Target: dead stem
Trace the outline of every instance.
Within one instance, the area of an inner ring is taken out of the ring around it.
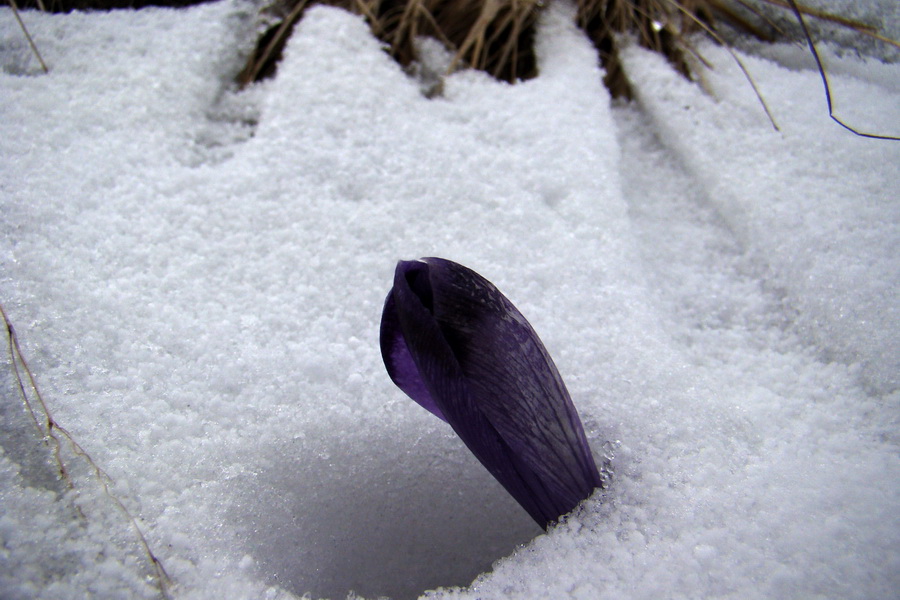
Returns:
[[[17,385],[25,405],[34,422],[41,437],[45,442],[52,445],[52,452],[61,477],[70,489],[75,490],[74,481],[69,473],[61,454],[63,441],[67,443],[74,455],[81,458],[89,467],[102,488],[104,495],[109,498],[129,523],[143,552],[152,566],[154,574],[161,597],[166,600],[170,598],[168,591],[172,583],[161,562],[152,551],[147,540],[136,521],[119,498],[110,491],[112,480],[109,476],[78,443],[71,434],[54,419],[39,389],[33,373],[24,356],[15,330],[4,308],[0,304],[0,312],[6,328],[10,358],[16,379]],[[26,378],[28,388],[36,400],[44,418],[39,418],[26,389]],[[78,506],[79,515],[84,518],[84,514]]]

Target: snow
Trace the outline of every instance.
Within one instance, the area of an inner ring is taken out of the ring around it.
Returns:
[[[555,3],[544,17],[537,42],[541,77],[512,87],[471,71],[448,77],[442,95],[431,100],[382,51],[361,20],[333,8],[312,8],[294,32],[276,78],[239,93],[229,85],[253,36],[253,6],[230,0],[189,9],[24,17],[52,72],[42,76],[8,8],[0,11],[0,228],[0,296],[52,415],[110,477],[109,492],[121,501],[174,582],[170,597],[187,599],[328,597],[461,598],[889,598],[900,585],[900,459],[898,455],[900,324],[897,313],[900,146],[855,137],[828,119],[820,82],[802,48],[755,47],[741,55],[781,128],[774,131],[731,55],[709,44],[700,49],[715,65],[699,85],[686,82],[650,53],[631,47],[624,60],[639,99],[615,104],[603,88],[594,50],[572,25],[570,9]],[[395,260],[431,255],[457,260],[493,281],[533,323],[568,384],[596,455],[614,451],[615,481],[565,522],[544,535],[440,422],[394,389],[381,364],[376,335]],[[0,380],[0,586],[4,598],[159,598],[157,581],[133,528],[84,459],[61,445],[75,489],[58,479],[51,454],[24,408],[8,352]],[[825,49],[840,113],[860,128],[895,135],[900,118],[900,67]]]

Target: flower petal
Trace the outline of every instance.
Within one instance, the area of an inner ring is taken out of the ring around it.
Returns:
[[[411,398],[442,420],[447,420],[438,407],[421,378],[399,324],[393,290],[391,290],[385,301],[382,317],[380,335],[381,352],[389,375],[393,382]]]
[[[507,444],[545,487],[561,510],[556,516],[568,512],[602,483],[575,408],[556,367],[537,334],[522,314],[491,282],[464,266],[439,258],[427,258],[434,301],[434,317],[450,344],[479,407]]]
[[[395,272],[394,286],[385,303],[381,332],[382,355],[391,378],[409,396],[448,423],[483,464],[543,528],[572,509],[602,484],[577,415],[557,370],[533,329],[519,312],[489,281],[467,268],[444,259],[428,258],[417,261],[400,261]]]

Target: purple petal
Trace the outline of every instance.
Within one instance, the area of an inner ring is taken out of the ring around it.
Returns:
[[[504,440],[547,488],[557,503],[568,506],[567,513],[602,484],[575,408],[555,365],[535,331],[517,309],[493,284],[470,269],[443,259],[428,257],[434,301],[434,316],[443,331],[452,333],[451,345],[480,408]]]
[[[438,407],[422,380],[401,330],[396,311],[396,306],[393,289],[388,295],[385,301],[381,323],[380,340],[382,355],[389,375],[393,382],[411,398],[442,420],[447,420]]]
[[[579,420],[559,373],[533,329],[519,312],[489,281],[467,268],[444,259],[430,258],[399,263],[395,272],[394,287],[386,302],[382,325],[382,351],[390,375],[409,396],[447,421],[471,450],[542,527],[568,512],[602,485]]]

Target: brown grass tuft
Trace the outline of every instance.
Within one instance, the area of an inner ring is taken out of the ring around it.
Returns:
[[[480,69],[501,80],[512,82],[537,76],[536,63],[533,51],[534,27],[541,4],[538,0],[315,0],[316,3],[340,7],[366,18],[374,34],[388,46],[391,55],[403,66],[408,66],[416,60],[415,39],[421,36],[433,37],[455,53],[452,68],[466,67]],[[282,49],[293,28],[313,0],[281,0],[268,11],[286,15],[263,33],[245,68],[238,77],[239,84],[245,85],[273,74]]]
[[[545,4],[555,0],[273,0],[262,12],[273,25],[260,35],[256,47],[236,79],[242,87],[273,75],[289,35],[310,4],[333,5],[363,16],[397,62],[415,71],[417,38],[424,36],[439,40],[454,56],[448,71],[469,67],[482,70],[497,78],[511,83],[538,75],[533,48],[535,23]],[[800,4],[794,0],[577,0],[577,23],[593,43],[606,73],[604,82],[614,97],[631,97],[630,86],[619,57],[617,41],[625,33],[645,47],[664,55],[676,71],[692,79],[691,65],[710,66],[691,44],[692,35],[702,34],[728,47],[718,28],[724,23],[766,41],[788,38],[807,43],[821,73],[831,117],[850,130],[868,137],[881,137],[856,131],[833,116],[828,80],[804,17],[835,24],[898,48],[899,43],[884,36],[874,26]],[[107,9],[153,5],[184,6],[201,3],[206,0],[46,0],[21,0],[24,7],[61,12],[76,9]],[[783,10],[795,17],[801,33],[789,33],[767,14],[773,10]],[[776,129],[774,120],[739,57],[732,53]],[[440,83],[426,93],[430,95],[441,89]],[[30,37],[33,51],[40,57]],[[8,0],[14,8],[16,0]]]
[[[686,77],[690,77],[690,71],[686,57],[688,46],[685,37],[699,30],[699,23],[714,27],[712,3],[706,0],[650,0],[624,1],[578,0],[578,23],[596,46],[601,61],[607,72],[605,83],[614,97],[631,97],[631,92],[619,60],[616,39],[619,34],[633,33],[641,45],[664,55],[676,70]]]
[[[242,86],[274,74],[281,50],[293,27],[309,4],[318,3],[340,7],[365,17],[375,35],[389,47],[390,54],[404,67],[416,61],[415,39],[421,35],[437,39],[455,55],[450,70],[466,67],[486,71],[498,79],[510,82],[532,78],[538,74],[533,49],[534,29],[537,17],[548,0],[275,0],[269,12],[283,15],[279,22],[262,35],[256,49],[238,79]],[[700,32],[724,44],[716,30],[723,22],[767,41],[789,36],[758,7],[765,5],[791,11],[794,3],[783,0],[577,0],[577,23],[590,38],[606,71],[605,82],[614,97],[631,97],[630,87],[618,56],[617,39],[621,34],[630,34],[643,46],[664,55],[675,69],[686,77],[692,78],[690,64],[706,62],[694,50],[690,42],[691,36]],[[839,24],[863,34],[895,44],[879,35],[872,26],[798,4],[798,10],[805,15]]]

